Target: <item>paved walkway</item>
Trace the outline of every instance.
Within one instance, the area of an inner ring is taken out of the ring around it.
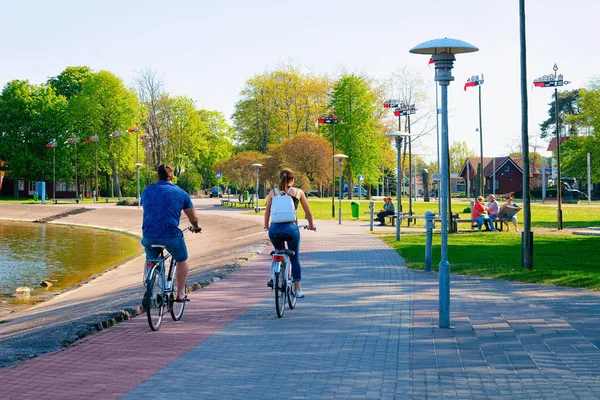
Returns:
[[[192,294],[182,321],[174,322],[167,316],[159,332],[151,332],[143,315],[82,340],[73,346],[0,371],[1,397],[9,399],[47,398],[146,399],[178,398],[237,399],[395,399],[489,399],[600,399],[600,296],[594,292],[457,276],[452,277],[451,305],[453,329],[437,329],[437,274],[405,269],[399,256],[376,238],[364,224],[319,222],[319,232],[302,232],[303,286],[307,293],[295,310],[287,310],[282,320],[276,317],[272,295],[266,284],[269,258],[264,251],[234,274]]]

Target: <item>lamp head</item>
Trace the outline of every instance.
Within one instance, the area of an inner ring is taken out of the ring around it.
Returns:
[[[252,166],[258,168],[262,167],[263,165],[259,163],[255,163],[250,166]]]
[[[445,53],[448,54],[457,54],[475,52],[479,50],[477,47],[466,42],[460,40],[449,38],[441,38],[439,39],[435,39],[424,42],[410,49],[410,53],[432,55]]]
[[[344,154],[336,154],[332,156],[334,157],[333,158],[341,159],[348,158],[348,156]]]

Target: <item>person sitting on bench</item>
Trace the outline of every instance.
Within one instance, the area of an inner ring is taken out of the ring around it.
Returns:
[[[384,208],[378,212],[376,220],[380,222],[379,226],[384,226],[385,224],[385,217],[388,216],[395,215],[395,208],[391,197],[384,197]]]
[[[476,202],[473,208],[473,212],[472,219],[476,220],[478,226],[478,230],[481,231],[481,227],[485,224],[487,231],[495,231],[493,223],[488,214],[487,206],[484,203],[484,199],[481,195],[476,198]]]
[[[516,215],[513,215],[509,217],[507,216],[501,216],[500,219],[505,225],[508,231],[510,231],[510,228],[508,222],[511,221],[513,222],[515,232],[519,232],[518,228],[517,219]],[[501,210],[500,208],[501,211],[506,208],[514,208],[517,212],[521,209],[517,204],[513,203],[513,197],[510,193],[506,197],[506,203],[502,205]]]

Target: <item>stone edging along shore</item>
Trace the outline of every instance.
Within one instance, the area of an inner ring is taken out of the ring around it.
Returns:
[[[141,305],[143,290],[140,280],[139,265],[143,264],[140,256],[95,275],[67,290],[61,292],[51,299],[10,315],[10,320],[0,324],[0,367],[5,367],[72,344],[85,337],[146,312]],[[263,229],[256,222],[220,216],[202,215],[200,219],[208,232],[204,235],[190,235],[186,237],[190,251],[190,263],[192,267],[188,280],[188,291],[195,291],[229,275],[265,248],[266,238],[248,234],[250,228],[258,233]],[[89,207],[57,205],[33,205],[1,204],[0,209],[0,220],[35,222],[83,226],[124,232],[141,237],[141,211],[126,207]],[[106,290],[106,282],[121,281],[125,282],[121,288],[108,287],[112,292]],[[99,291],[95,296],[80,296],[93,291]]]

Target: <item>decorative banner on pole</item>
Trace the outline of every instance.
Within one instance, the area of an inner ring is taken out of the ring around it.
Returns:
[[[46,144],[45,147],[48,148],[53,148],[57,147],[56,139],[52,139],[52,141]]]
[[[475,75],[468,79],[464,86],[464,91],[466,91],[468,87],[474,87],[482,85],[484,83],[484,79],[483,74],[481,74],[481,78],[480,80],[479,75]]]
[[[139,132],[139,125],[140,124],[136,123],[136,127],[131,129],[128,129],[126,132],[130,133],[135,132]]]
[[[399,106],[396,107],[394,111],[394,115],[398,117],[399,116],[405,116],[415,114],[417,109],[415,105],[414,104],[410,105],[408,105],[404,103],[400,103]]]
[[[112,133],[109,135],[112,137],[118,137],[122,136],[122,132],[118,131],[116,131]]]
[[[72,143],[77,143],[78,141],[78,139],[76,138],[69,138],[65,143],[65,144]]]
[[[96,135],[92,136],[91,136],[83,142],[85,143],[83,144],[86,144],[92,142],[97,142],[99,141],[99,137]]]
[[[217,179],[221,179],[222,175],[223,174],[219,171],[217,171],[215,175],[216,180]]]
[[[559,87],[570,84],[570,81],[565,81],[562,74],[556,74],[558,69],[556,63],[554,66],[555,72],[550,75],[544,75],[541,77],[534,79],[533,84],[534,82],[534,87]]]
[[[339,121],[338,120],[337,116],[333,115],[333,116],[322,117],[318,118],[318,123],[321,124],[335,124]]]

